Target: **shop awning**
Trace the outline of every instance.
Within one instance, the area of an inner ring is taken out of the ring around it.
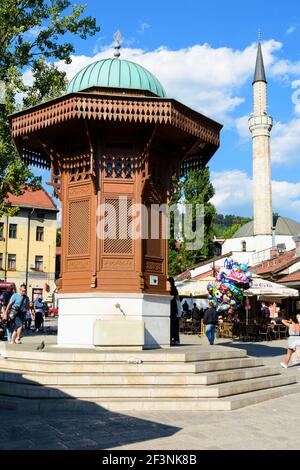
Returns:
[[[208,294],[207,287],[208,283],[214,281],[216,279],[210,276],[199,280],[192,280],[194,279],[180,281],[176,282],[176,286],[178,290],[180,298],[181,297],[206,298],[208,298]]]
[[[289,298],[299,296],[298,290],[284,286],[280,284],[263,279],[255,275],[253,277],[253,285],[249,289],[244,291],[244,296],[256,296],[260,299],[265,300]],[[216,279],[210,276],[199,280],[193,280],[193,279],[175,282],[180,297],[207,298],[208,296],[207,287],[208,283],[213,281]]]
[[[259,276],[253,276],[253,285],[249,289],[244,292],[244,295],[249,296],[257,296],[261,299],[267,299],[269,297],[273,299],[278,298],[278,299],[282,298],[298,297],[299,295],[298,290],[284,286],[280,284],[260,278]]]

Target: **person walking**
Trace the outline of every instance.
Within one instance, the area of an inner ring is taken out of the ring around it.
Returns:
[[[288,348],[286,356],[283,362],[280,363],[281,367],[287,368],[292,355],[296,351],[299,362],[300,360],[300,310],[296,313],[298,314],[291,317],[290,320],[286,320],[282,319],[282,323],[289,328]]]
[[[210,301],[209,304],[209,308],[205,311],[204,316],[203,323],[205,324],[206,328],[206,335],[210,345],[214,345],[216,327],[218,323],[218,314],[216,310],[212,301]]]
[[[10,341],[10,344],[21,344],[21,335],[22,331],[23,321],[25,317],[26,311],[28,309],[29,299],[26,293],[26,285],[22,284],[19,289],[19,293],[16,293],[12,295],[6,308],[4,315],[4,320],[9,320],[12,324],[12,333]]]
[[[41,297],[38,297],[34,302],[34,314],[35,326],[35,330],[36,332],[43,331],[44,313],[44,304]]]
[[[4,320],[4,314],[11,298],[14,293],[14,292],[13,288],[10,287],[3,293],[2,298],[2,305],[3,313],[2,317]],[[13,323],[9,321],[9,319],[8,318],[6,325],[6,338],[8,342],[10,342],[13,331]]]
[[[170,290],[170,294],[172,297],[170,304],[170,343],[173,347],[180,344],[179,333],[179,323],[178,310],[177,301],[181,302],[180,301],[177,288],[176,289],[174,278],[170,277],[167,279],[170,284],[171,289]]]

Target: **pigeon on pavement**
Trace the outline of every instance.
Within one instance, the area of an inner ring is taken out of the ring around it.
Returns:
[[[41,351],[45,348],[45,344],[43,340],[37,347],[36,349],[40,351]]]

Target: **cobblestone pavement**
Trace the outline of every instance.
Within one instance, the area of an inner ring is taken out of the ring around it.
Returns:
[[[150,412],[118,414],[99,409],[92,413],[54,412],[43,414],[18,413],[0,409],[1,431],[0,449],[115,449],[122,450],[139,449],[176,450],[187,449],[191,450],[224,449],[300,449],[299,433],[300,411],[300,392],[238,410],[226,412]],[[231,343],[225,340],[217,340],[225,347],[233,347],[246,348],[250,356],[263,357],[266,364],[279,364],[285,352],[286,340],[250,344],[244,343]],[[187,337],[182,339],[183,343],[205,342],[205,338]],[[293,365],[288,369],[283,371],[283,373],[300,375],[297,365]]]

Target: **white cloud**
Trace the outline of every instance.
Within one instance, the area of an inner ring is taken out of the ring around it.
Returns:
[[[248,119],[249,121],[249,117],[250,116],[246,115],[236,119],[235,122],[236,129],[242,142],[243,142],[247,141],[251,139],[251,134],[249,130]]]
[[[274,211],[278,212],[281,214],[287,213],[291,217],[300,220],[300,183],[293,183],[285,181],[273,181],[272,188],[273,186],[273,203]]]
[[[296,25],[293,25],[291,26],[287,29],[286,34],[289,35],[293,33],[296,29]]]
[[[224,171],[211,173],[211,179],[216,193],[211,202],[216,206],[219,213],[229,214],[229,213],[238,215],[251,216],[252,212],[252,180],[244,171],[238,170],[228,170]],[[300,220],[300,183],[294,183],[286,181],[278,181],[276,180],[272,182],[273,202],[273,211],[285,216]]]
[[[34,38],[35,38],[39,35],[41,31],[45,30],[45,27],[41,26],[34,26],[25,33],[25,34],[30,36]]]
[[[219,172],[212,172],[211,177],[212,183],[215,189],[215,195],[211,201],[216,207],[219,213],[230,214],[228,213],[239,215],[249,215],[252,211],[252,181],[245,172],[235,169],[233,170],[227,170]]]
[[[176,98],[198,111],[227,123],[232,123],[231,113],[245,100],[240,93],[240,88],[251,78],[254,68],[256,53],[256,44],[251,45],[242,50],[236,50],[226,47],[214,48],[208,44],[202,44],[183,49],[171,50],[163,46],[151,52],[136,48],[124,47],[121,51],[121,58],[132,60],[144,66],[158,78],[166,89],[168,96]],[[113,56],[112,46],[108,46],[100,51],[92,57],[84,56],[72,56],[72,63],[68,65],[60,62],[59,67],[66,71],[69,79],[85,66],[94,61]],[[276,60],[274,53],[281,48],[281,43],[271,40],[263,44],[265,64],[270,67]]]
[[[296,118],[284,123],[276,122],[272,131],[271,144],[271,148],[272,162],[279,164],[293,164],[296,162],[300,162],[300,118]]]
[[[27,69],[23,74],[23,79],[24,83],[26,86],[30,86],[32,85],[34,80],[32,71],[31,69]]]
[[[145,30],[151,27],[150,26],[148,23],[144,22],[142,22],[139,27],[137,31],[137,32],[141,34],[144,33]]]

